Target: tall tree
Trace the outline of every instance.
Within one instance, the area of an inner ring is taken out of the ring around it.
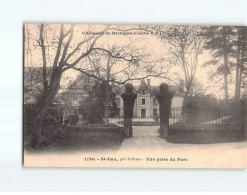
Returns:
[[[42,62],[42,65],[37,65],[42,67],[42,79],[43,87],[37,102],[36,114],[34,123],[35,127],[33,128],[32,137],[30,145],[35,148],[40,145],[40,138],[43,118],[49,106],[53,101],[55,96],[60,88],[61,78],[67,71],[72,69],[79,71],[87,76],[95,78],[103,82],[105,79],[87,70],[91,70],[85,66],[86,60],[93,51],[104,52],[109,59],[124,60],[130,69],[131,66],[135,71],[140,67],[142,63],[145,64],[139,56],[135,56],[131,53],[127,53],[123,56],[118,52],[109,50],[104,48],[104,44],[99,44],[99,40],[107,31],[111,30],[110,26],[100,25],[91,25],[96,29],[91,29],[85,33],[81,32],[86,29],[81,25],[68,25],[64,24],[58,25],[44,24],[26,25],[25,24],[24,33],[27,38],[24,44],[25,50],[25,63],[28,63],[29,60],[35,58],[37,63]],[[118,81],[108,76],[106,79],[110,82],[122,83],[123,84],[127,81],[129,81],[148,77],[155,73],[151,70],[145,74],[141,75],[136,74],[134,79],[131,75],[123,81]],[[151,67],[157,63],[146,63],[146,67]],[[47,72],[49,66],[51,72],[50,77]],[[114,27],[114,31],[118,30]],[[128,29],[124,29],[124,31],[128,31]],[[94,31],[97,33],[89,33]],[[106,67],[110,68],[110,64]],[[33,54],[28,56],[31,52]],[[134,75],[133,71],[132,75]]]
[[[223,75],[224,81],[224,87],[225,101],[227,102],[229,97],[228,90],[228,77],[231,72],[231,66],[233,62],[231,58],[233,52],[233,48],[234,44],[233,44],[235,32],[234,33],[234,28],[229,26],[212,26],[208,27],[205,27],[204,29],[205,43],[206,41],[205,49],[207,49],[211,51],[213,58],[214,59],[209,61],[204,65],[212,65],[216,66],[217,70],[213,75],[213,76],[218,75]]]
[[[234,42],[236,46],[235,53],[236,63],[236,67],[235,86],[235,100],[239,100],[240,96],[241,87],[243,78],[243,72],[245,72],[246,68],[245,66],[247,61],[247,55],[246,51],[247,43],[247,27],[241,26],[237,26],[236,29],[236,41]]]
[[[60,83],[63,73],[69,69],[74,67],[93,50],[95,45],[97,41],[102,35],[94,35],[81,41],[72,49],[70,49],[72,40],[74,35],[75,25],[66,26],[63,24],[58,27],[59,33],[54,32],[49,25],[39,24],[38,29],[36,35],[40,37],[35,37],[39,48],[40,46],[43,65],[42,66],[42,73],[43,89],[41,93],[37,103],[36,116],[34,120],[35,127],[33,128],[32,137],[30,145],[35,148],[39,145],[43,118],[49,106],[52,102],[56,94],[60,87]],[[52,61],[52,64],[48,64],[48,58],[50,54],[48,54],[48,49],[51,45],[53,44],[54,53],[54,57]],[[52,67],[52,72],[50,77],[48,77],[47,72],[47,67]],[[48,38],[50,33],[55,33],[54,40]],[[107,30],[106,27],[103,32]],[[86,44],[86,47],[82,47]]]
[[[169,54],[167,59],[168,63],[172,64],[174,66],[178,66],[182,72],[184,76],[184,85],[186,96],[192,95],[192,87],[194,84],[195,76],[199,65],[198,58],[202,52],[203,44],[203,38],[201,28],[198,26],[164,26],[166,27],[158,26],[154,26],[152,30],[149,27],[149,31],[151,31],[162,40],[167,44]]]

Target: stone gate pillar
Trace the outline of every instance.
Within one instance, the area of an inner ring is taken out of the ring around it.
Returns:
[[[124,108],[124,127],[127,128],[128,134],[127,136],[128,138],[133,137],[132,122],[133,114],[133,110],[136,97],[137,99],[137,94],[133,92],[133,85],[131,83],[127,83],[125,87],[125,91],[121,96],[123,100]]]
[[[169,93],[169,88],[167,84],[166,83],[162,83],[160,86],[160,90],[156,97],[157,98],[159,103],[160,117],[160,137],[166,139],[168,135],[169,121],[169,117],[171,109],[171,102],[173,95],[170,91]]]

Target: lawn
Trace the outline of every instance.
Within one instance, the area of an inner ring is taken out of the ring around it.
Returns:
[[[167,141],[175,143],[183,143],[206,144],[214,143],[235,142],[242,141],[245,139],[244,136],[243,126],[239,123],[234,122],[229,123],[229,121],[222,120],[221,123],[214,123],[210,124],[204,123],[200,123],[189,120],[183,120],[174,124],[169,127],[169,136],[167,140]]]
[[[207,144],[218,143],[237,142],[244,141],[245,139],[242,133],[243,132],[224,132],[220,131],[202,132],[183,131],[185,132],[179,131],[181,132],[175,131],[170,131],[167,141],[173,143],[182,143],[201,144]]]
[[[49,127],[43,128],[42,139],[42,144],[40,148],[39,147],[39,152],[62,152],[81,151],[114,150],[118,150],[122,143],[124,138],[123,130],[122,128],[112,124],[108,125],[97,125],[81,127],[71,126],[64,127],[60,130]],[[31,152],[35,151],[29,147],[31,137],[32,136],[28,135],[24,137],[24,147],[26,151]]]

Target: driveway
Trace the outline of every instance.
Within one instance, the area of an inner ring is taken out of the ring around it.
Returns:
[[[125,166],[140,167],[162,167],[199,168],[238,168],[247,167],[247,160],[246,156],[247,150],[247,142],[234,142],[228,143],[206,144],[182,144],[170,143],[165,140],[160,138],[158,131],[159,126],[133,126],[133,138],[125,139],[120,147],[119,151],[117,153],[118,156],[122,156],[130,158],[139,158],[143,160],[139,163],[130,161]],[[147,162],[146,158],[153,158],[157,160],[157,158],[165,158],[169,159],[168,162],[160,162],[156,163],[152,162]],[[175,159],[175,161],[170,161],[171,158]],[[178,160],[178,158],[183,159],[182,161]]]

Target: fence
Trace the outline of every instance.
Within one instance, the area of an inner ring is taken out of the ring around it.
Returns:
[[[241,109],[240,109],[232,107],[231,108],[211,109],[207,109],[185,108],[172,108],[170,114],[170,125],[169,129],[179,129],[177,128],[186,129],[216,129],[214,128],[221,129],[235,129],[240,130],[243,128],[244,120],[244,115]]]
[[[172,107],[170,112],[169,123],[169,128],[172,129],[216,129],[214,128],[221,129],[236,129],[240,130],[243,126],[244,122],[244,114],[239,107],[235,107],[215,109],[202,109],[190,108]],[[98,123],[104,122],[105,118],[104,112],[95,110],[81,109],[73,110],[67,111],[67,114],[63,114],[63,120],[70,124],[74,124],[79,126],[83,124],[87,124]],[[106,110],[109,119],[109,123],[121,123],[123,120],[123,109],[119,109],[113,112],[112,110]],[[154,118],[154,120],[158,118]]]
[[[67,109],[69,110],[64,110],[63,121],[64,124],[68,124],[75,125],[73,124],[79,125],[86,124],[103,123],[105,120],[105,115],[108,115],[109,123],[118,123],[119,121],[123,121],[123,110],[117,109],[119,110],[105,109],[100,110],[80,109]]]

